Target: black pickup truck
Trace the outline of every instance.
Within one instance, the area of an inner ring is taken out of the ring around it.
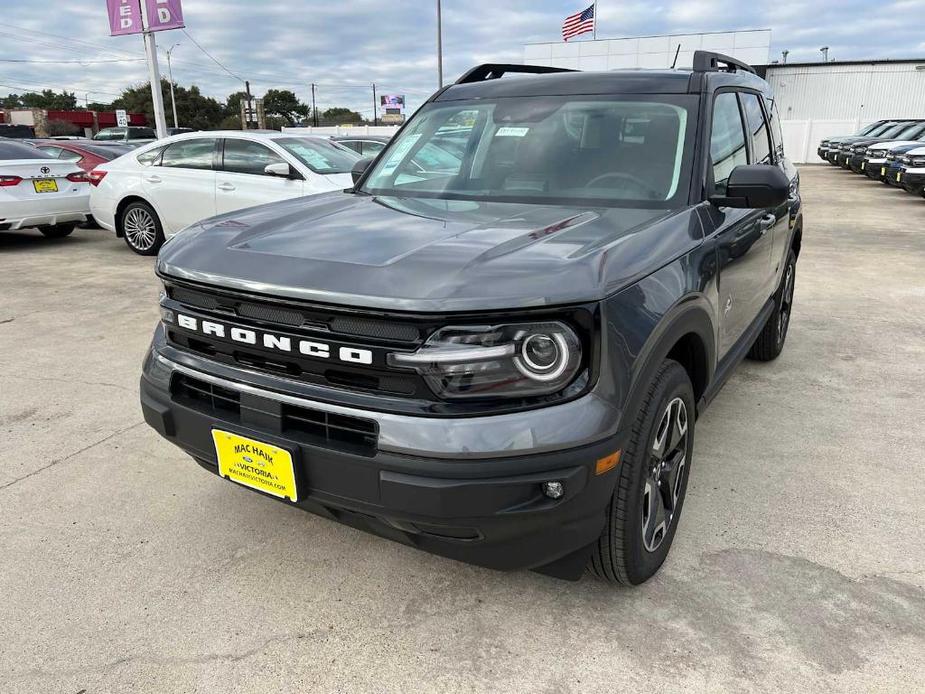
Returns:
[[[147,422],[211,472],[314,513],[438,554],[496,569],[531,569],[574,580],[587,568],[608,581],[638,585],[659,570],[675,535],[691,467],[695,421],[743,357],[772,361],[781,351],[787,333],[803,227],[797,172],[785,159],[773,94],[748,66],[727,56],[697,51],[692,70],[581,72],[535,66],[481,65],[432,96],[375,159],[358,161],[351,189],[257,207],[197,223],[165,243],[156,265],[163,284],[160,321],[143,366],[141,401]]]

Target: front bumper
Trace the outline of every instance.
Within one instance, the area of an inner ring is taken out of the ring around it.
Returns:
[[[620,449],[620,434],[603,432],[602,438],[559,450],[527,446],[490,453],[488,444],[519,430],[528,440],[531,434],[523,416],[568,407],[564,404],[529,413],[452,419],[389,415],[358,410],[379,423],[379,444],[366,454],[328,443],[311,442],[288,432],[283,425],[283,408],[291,402],[318,412],[344,412],[342,408],[254,386],[254,377],[238,382],[167,359],[154,346],[146,357],[141,384],[141,402],[145,420],[163,436],[191,455],[203,468],[218,475],[217,460],[210,432],[217,427],[288,449],[294,456],[299,501],[289,505],[443,556],[495,569],[536,569],[565,578],[578,579],[605,521],[605,512],[614,488],[617,467],[598,476],[596,462]],[[217,385],[240,395],[240,413],[207,411],[178,397],[170,384],[179,375]],[[564,494],[559,500],[544,497],[542,483],[548,481],[563,482]],[[479,426],[466,445],[458,432],[474,422]],[[574,426],[580,426],[573,413],[563,409],[561,416]],[[394,419],[409,420],[407,430],[395,426]],[[405,430],[405,440],[396,439]],[[426,450],[408,450],[426,445]],[[456,456],[447,454],[455,446]]]
[[[901,174],[900,180],[895,182],[902,186],[906,191],[917,194],[922,194],[925,189],[925,168],[920,168],[912,169],[907,168],[899,170]],[[896,178],[895,173],[893,178]]]
[[[863,173],[862,167],[866,160],[864,154],[851,154],[847,161],[847,168],[856,173]]]
[[[880,181],[884,180],[884,170],[887,164],[886,159],[881,159],[866,159],[863,164],[862,168],[862,172],[871,179]]]

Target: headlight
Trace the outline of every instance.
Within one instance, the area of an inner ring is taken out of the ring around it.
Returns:
[[[572,383],[578,374],[582,360],[581,343],[573,330],[563,323],[554,321],[529,324],[507,324],[491,326],[455,326],[442,328],[433,333],[421,348],[412,353],[391,353],[388,358],[389,364],[396,367],[412,368],[421,374],[430,387],[438,396],[449,399],[497,397],[520,397],[552,394],[561,391]]]

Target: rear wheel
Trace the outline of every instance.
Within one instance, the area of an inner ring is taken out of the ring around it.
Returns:
[[[796,256],[792,248],[789,252],[781,283],[775,296],[775,308],[755,342],[748,353],[749,358],[760,361],[769,361],[775,359],[782,351],[789,326],[794,294]]]
[[[71,234],[74,230],[76,225],[73,222],[68,224],[62,224],[40,227],[39,230],[46,238],[62,238]]]
[[[147,256],[156,255],[160,247],[165,242],[161,223],[152,207],[143,201],[135,201],[127,205],[123,210],[120,216],[120,226],[126,243],[131,250],[137,254]]]
[[[608,508],[605,527],[593,550],[590,566],[591,573],[609,582],[627,585],[637,585],[647,580],[659,570],[667,555],[676,531],[685,495],[692,453],[695,415],[693,390],[687,372],[680,364],[672,360],[664,360],[650,384],[632,427],[630,439],[621,457],[618,480]]]

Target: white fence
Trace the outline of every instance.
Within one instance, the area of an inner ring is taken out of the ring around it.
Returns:
[[[395,125],[389,126],[376,126],[362,125],[360,126],[291,127],[283,127],[282,132],[287,134],[298,135],[321,135],[354,136],[373,135],[392,136],[398,131],[399,126]]]
[[[816,150],[820,141],[827,137],[854,133],[864,124],[854,120],[783,120],[781,124],[785,150],[789,159],[795,163],[817,162]],[[393,136],[400,126],[331,126],[329,127],[282,127],[284,133],[298,135],[340,135],[351,136],[376,135]]]
[[[820,141],[828,137],[840,135],[849,135],[857,131],[864,123],[854,120],[782,120],[781,126],[785,150],[788,158],[795,163],[820,162],[816,154],[817,147]]]

